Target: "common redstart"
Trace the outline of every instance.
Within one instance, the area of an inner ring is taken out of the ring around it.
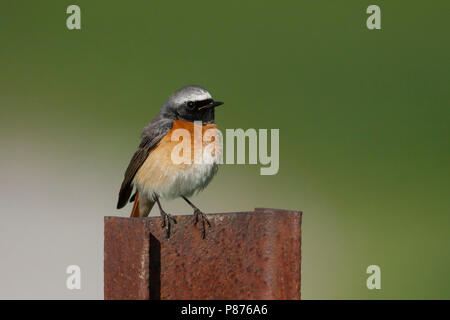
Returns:
[[[214,101],[210,93],[202,87],[196,86],[186,86],[173,93],[163,105],[156,117],[145,127],[141,135],[142,140],[137,150],[134,154],[126,170],[119,194],[117,208],[119,209],[125,206],[128,201],[134,202],[131,217],[147,217],[156,201],[162,218],[162,227],[166,229],[167,238],[170,236],[172,222],[176,224],[175,218],[163,210],[159,199],[172,199],[181,197],[194,209],[194,224],[201,220],[202,236],[205,239],[205,223],[210,227],[211,225],[205,214],[187,199],[208,185],[218,170],[218,153],[213,161],[198,163],[194,161],[187,163],[174,163],[172,156],[173,150],[180,141],[172,138],[172,134],[178,129],[185,129],[193,138],[196,125],[200,124],[202,133],[210,129],[218,129],[214,123],[215,108],[224,102]],[[133,189],[137,190],[132,196]]]

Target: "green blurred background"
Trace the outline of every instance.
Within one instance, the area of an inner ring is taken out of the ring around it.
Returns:
[[[172,92],[188,83],[206,87],[216,99],[227,102],[215,115],[220,128],[280,128],[280,170],[276,176],[260,176],[258,165],[224,165],[209,187],[193,201],[207,212],[246,211],[258,206],[303,210],[302,296],[306,299],[369,299],[450,298],[449,95],[449,1],[209,1],[164,2],[160,1],[0,1],[0,298],[103,298],[103,216],[110,215],[128,216],[130,209],[115,211],[116,196],[126,166],[139,141],[140,132]],[[67,291],[65,268],[70,264],[79,264],[82,270],[82,291]],[[366,7],[377,3],[382,9],[382,31],[371,31],[366,28]],[[81,6],[82,30],[69,31],[66,27],[66,7],[72,3]],[[367,290],[365,269],[373,263],[382,267],[381,290]],[[165,203],[169,213],[192,213],[181,200]]]

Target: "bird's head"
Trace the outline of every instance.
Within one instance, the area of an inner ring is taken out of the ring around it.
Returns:
[[[214,115],[215,107],[223,104],[223,102],[215,101],[212,98],[211,94],[205,89],[199,86],[191,86],[193,85],[181,88],[171,95],[167,102],[162,107],[161,112],[163,116],[173,119],[178,119],[192,122],[197,121],[201,121],[205,124],[214,123]]]

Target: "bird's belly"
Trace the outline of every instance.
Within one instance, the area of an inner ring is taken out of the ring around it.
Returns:
[[[136,174],[134,180],[134,184],[139,192],[140,196],[144,195],[148,198],[152,200],[158,197],[165,199],[171,199],[183,196],[190,197],[195,193],[205,188],[210,182],[218,169],[218,165],[221,154],[221,149],[217,145],[213,159],[209,159],[208,163],[196,163],[192,161],[188,164],[185,163],[177,164],[172,161],[171,153],[173,149],[178,143],[165,138],[161,142],[155,149],[151,151],[148,157]]]
[[[146,168],[142,167],[136,176],[134,182],[141,195],[144,194],[150,199],[154,199],[158,197],[165,199],[171,199],[183,196],[189,197],[206,187],[214,176],[218,169],[217,164],[197,164],[178,166],[161,166],[156,163],[154,163]]]

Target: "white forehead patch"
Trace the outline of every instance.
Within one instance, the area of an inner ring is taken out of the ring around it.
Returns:
[[[200,101],[209,99],[213,99],[209,92],[203,89],[199,88],[191,88],[188,90],[184,90],[180,92],[178,92],[174,95],[173,99],[175,103],[180,104],[186,101]]]

